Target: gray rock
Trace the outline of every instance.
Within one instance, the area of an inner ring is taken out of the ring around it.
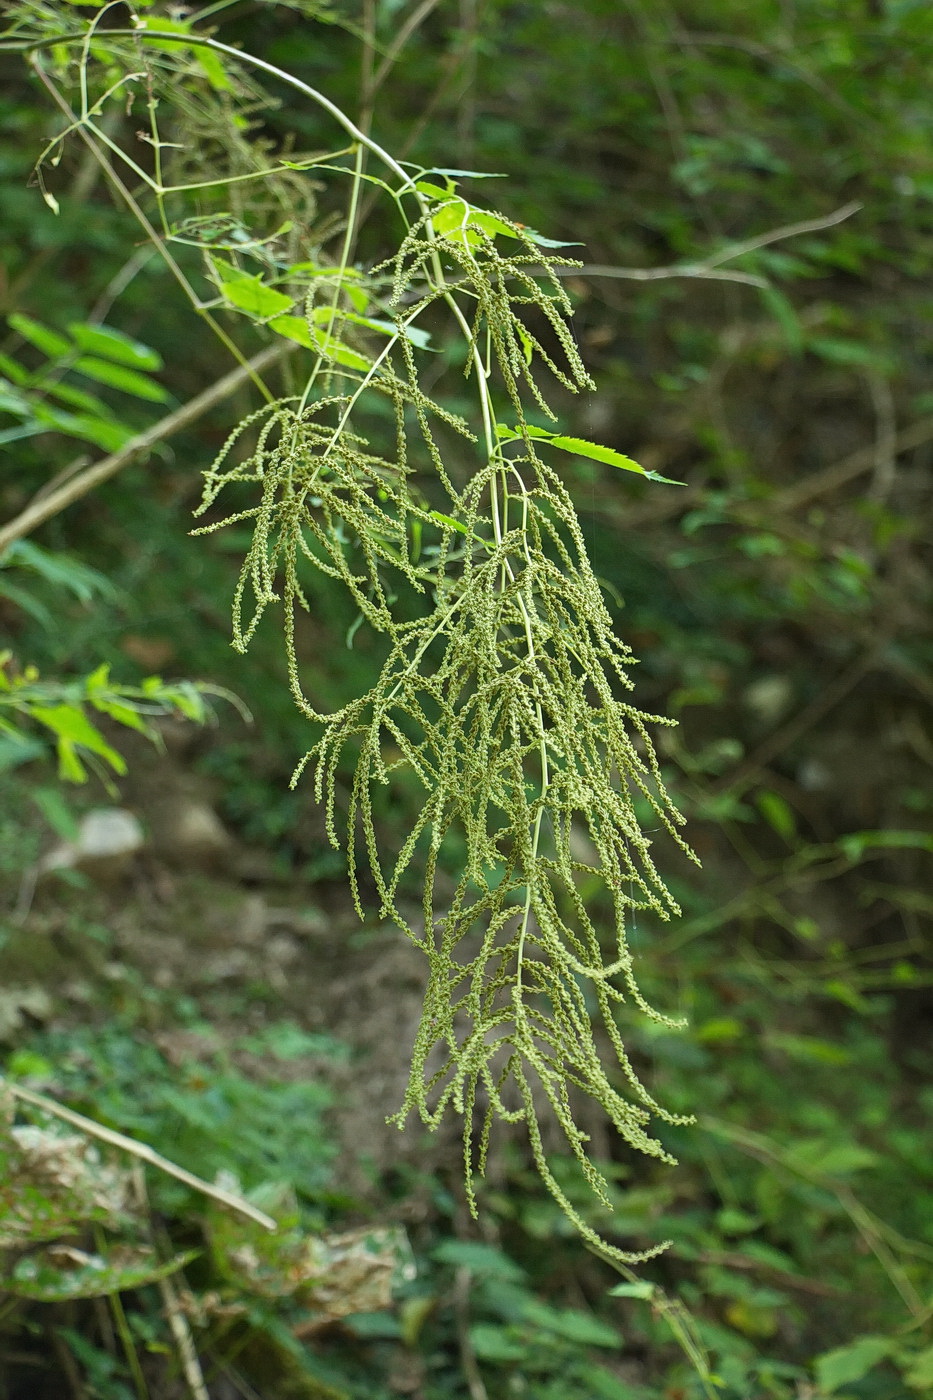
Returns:
[[[133,858],[146,844],[145,834],[139,820],[129,811],[119,808],[104,808],[90,810],[80,819],[76,838],[72,841],[62,842],[46,854],[39,863],[39,873],[44,874],[67,869],[75,869],[104,882],[117,878],[128,868]]]

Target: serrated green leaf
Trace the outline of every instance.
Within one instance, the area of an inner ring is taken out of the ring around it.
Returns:
[[[442,188],[428,181],[417,180],[414,187],[421,193],[434,200],[447,201],[455,199],[466,206],[466,201],[455,195],[453,184],[446,188]]]
[[[290,296],[264,284],[259,275],[251,276],[244,275],[235,280],[225,280],[222,285],[223,296],[230,304],[253,317],[264,320],[289,311],[295,300]]]
[[[579,241],[573,241],[555,240],[544,236],[533,229],[525,227],[523,230],[524,236],[537,245],[548,248],[557,248],[583,246]]]
[[[157,371],[163,369],[163,359],[157,351],[113,328],[105,325],[74,322],[67,327],[79,350],[98,355],[132,368],[149,371]]]
[[[324,355],[335,363],[363,372],[369,371],[370,361],[353,349],[320,329],[309,325],[305,319],[292,316],[277,316],[268,323],[269,327],[278,334],[282,335]]]
[[[169,398],[168,391],[156,381],[137,371],[94,356],[81,356],[74,362],[73,369],[91,379],[148,401],[163,402]]]
[[[290,315],[281,315],[274,318],[267,323],[269,329],[282,336],[310,349],[316,349],[317,345],[312,338],[311,331],[306,320],[302,317]]]
[[[642,475],[652,480],[673,484],[681,484],[647,471],[635,461],[614,449],[579,438],[554,433],[530,425],[521,430],[498,423],[495,430],[501,441],[522,441],[528,438],[547,442],[552,446],[575,455],[594,460]]]

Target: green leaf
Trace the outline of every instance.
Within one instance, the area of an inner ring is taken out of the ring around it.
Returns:
[[[527,1352],[527,1346],[515,1336],[511,1329],[486,1323],[477,1323],[469,1329],[470,1342],[475,1355],[483,1361],[505,1363],[525,1359]]]
[[[653,1298],[656,1290],[656,1285],[646,1281],[637,1281],[618,1284],[609,1290],[609,1296],[631,1298],[642,1300],[649,1300]]]
[[[290,315],[280,315],[268,322],[268,328],[280,335],[310,349],[317,348],[307,321],[302,317]]]
[[[325,332],[309,325],[303,318],[291,316],[277,316],[267,324],[277,333],[308,347],[324,355],[333,362],[365,373],[370,369],[370,361],[353,349]]]
[[[212,257],[211,264],[219,279],[221,290],[226,300],[236,308],[258,319],[265,320],[289,311],[294,303],[294,298],[266,285],[259,274],[247,274],[236,266],[217,257]]]
[[[784,798],[775,792],[768,790],[760,793],[756,799],[756,803],[763,817],[776,833],[790,842],[796,834],[796,819],[792,809]]]
[[[851,1343],[828,1352],[816,1359],[815,1370],[818,1383],[823,1391],[832,1393],[844,1385],[861,1380],[882,1360],[892,1352],[892,1343],[889,1338],[878,1336],[864,1336]]]
[[[397,333],[403,336],[420,349],[432,349],[430,344],[431,334],[420,328],[400,322],[395,323],[377,318],[358,317],[359,323],[388,335]]]
[[[30,794],[31,798],[59,839],[65,841],[75,841],[80,830],[77,820],[58,786],[37,787]]]
[[[46,747],[36,739],[9,729],[0,723],[0,772],[6,772],[42,756],[47,752]]]
[[[216,91],[231,91],[233,86],[217,53],[198,44],[185,45],[178,43],[172,43],[171,50],[185,49],[189,51],[199,66],[210,85]],[[182,35],[192,33],[190,21],[172,19],[160,14],[151,21],[152,27],[161,31]],[[157,36],[148,34],[143,26],[139,37],[153,46],[161,42]],[[153,0],[145,0],[146,4]]]
[[[51,611],[42,603],[26,588],[20,588],[4,579],[0,579],[0,596],[22,609],[27,615],[32,617],[42,627],[51,630],[55,627],[56,620]]]
[[[75,361],[73,369],[90,378],[142,399],[157,402],[165,402],[169,396],[168,391],[156,381],[136,370],[91,356],[81,356]]]
[[[431,199],[445,202],[455,200],[468,208],[467,202],[460,197],[456,196],[452,185],[445,189],[427,181],[419,180],[414,184],[417,190]]]
[[[116,423],[110,408],[100,398],[64,381],[43,385],[44,391],[66,403],[81,410],[95,418]]]
[[[87,781],[88,776],[87,771],[78,756],[74,744],[69,740],[62,738],[57,741],[58,766],[60,780],[81,784]]]
[[[11,357],[5,354],[0,354],[0,371],[16,384],[23,385],[27,384],[31,377],[27,370]]]
[[[62,552],[54,552],[37,545],[33,541],[24,539],[11,544],[0,561],[0,567],[14,566],[29,569],[49,583],[68,591],[82,603],[89,604],[97,597],[116,598],[117,592],[113,585],[105,575]]]
[[[617,1348],[622,1346],[622,1338],[617,1330],[592,1314],[570,1308],[557,1308],[544,1303],[537,1299],[529,1299],[523,1310],[522,1321],[532,1323],[535,1327],[581,1345]]]
[[[525,1276],[525,1270],[501,1250],[489,1244],[472,1241],[448,1239],[439,1244],[432,1252],[432,1258],[436,1261],[467,1269],[478,1276],[505,1279],[518,1284]]]
[[[854,1172],[877,1167],[879,1160],[878,1154],[854,1142],[834,1142],[821,1138],[799,1140],[787,1151],[786,1160],[788,1164],[810,1175],[835,1177],[848,1175]]]
[[[839,1045],[816,1037],[777,1032],[768,1032],[766,1038],[767,1044],[802,1063],[844,1066],[852,1063],[853,1056],[850,1051]]]
[[[30,426],[30,433],[55,430],[66,436],[93,443],[108,452],[116,452],[134,436],[133,430],[113,420],[101,419],[86,413],[70,414],[51,405],[38,403],[32,406],[36,424]]]
[[[157,351],[115,329],[102,324],[69,323],[68,330],[79,349],[140,370],[157,371],[163,369],[163,359]]]
[[[533,229],[526,227],[522,230],[525,237],[537,245],[548,248],[558,248],[580,246],[584,246],[578,241],[573,241],[555,240],[544,236]]]
[[[742,1038],[746,1032],[746,1026],[736,1018],[723,1016],[711,1018],[702,1023],[695,1032],[696,1038],[701,1044],[730,1044]]]
[[[84,781],[84,771],[75,751],[77,747],[83,748],[105,759],[118,774],[126,773],[126,765],[122,756],[107,743],[101,734],[77,705],[61,704],[53,707],[31,707],[29,712],[32,718],[50,729],[57,737],[62,775],[73,781]]]
[[[431,518],[446,527],[464,535],[482,545],[488,550],[492,547],[491,542],[472,532],[461,522],[438,511],[429,511]]]
[[[876,347],[856,340],[849,340],[839,337],[810,337],[807,342],[807,349],[816,354],[829,363],[847,367],[870,367],[886,370],[893,369],[890,356]]]
[[[488,172],[442,167],[433,167],[424,171],[423,175],[438,174],[446,177],[482,179],[491,178],[506,178],[506,174],[499,172]]]
[[[21,313],[13,313],[7,319],[11,328],[51,359],[59,359],[72,353],[74,348],[66,338],[31,318]]]
[[[194,56],[210,85],[216,91],[233,91],[233,85],[228,77],[220,57],[212,50],[197,45],[193,50]],[[159,24],[163,23],[160,17]]]
[[[293,298],[264,284],[258,274],[235,282],[226,282],[223,286],[223,293],[227,301],[236,308],[256,318],[264,320],[290,310],[293,305]]]
[[[921,1351],[912,1355],[909,1359],[910,1365],[903,1373],[903,1378],[906,1384],[913,1388],[920,1390],[926,1389],[933,1390],[933,1346],[929,1346]]]
[[[529,438],[547,442],[552,446],[568,452],[642,475],[648,479],[669,484],[685,484],[672,481],[642,467],[630,458],[612,448],[583,439],[557,434],[535,427],[527,426],[523,429],[496,424],[496,432],[501,441],[523,441]]]

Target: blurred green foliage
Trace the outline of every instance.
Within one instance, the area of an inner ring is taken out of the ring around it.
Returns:
[[[687,912],[673,929],[643,920],[635,934],[646,996],[690,1017],[682,1035],[626,1024],[640,1070],[675,1110],[702,1102],[700,1126],[664,1134],[681,1167],[658,1172],[605,1144],[616,1209],[596,1223],[631,1248],[673,1237],[675,1249],[608,1295],[616,1276],[582,1250],[520,1156],[509,1154],[485,1194],[490,1238],[467,1238],[448,1193],[434,1182],[430,1216],[411,1228],[419,1277],[399,1283],[394,1303],[297,1343],[286,1313],[253,1298],[215,1351],[273,1395],[560,1397],[913,1400],[933,1387],[933,1198],[929,1158],[931,834],[931,517],[930,258],[933,247],[933,19],[928,6],[891,0],[652,4],[606,0],[441,4],[414,24],[377,92],[372,83],[416,4],[334,5],[350,26],[317,27],[299,5],[231,6],[219,34],[281,63],[352,110],[371,103],[378,138],[409,159],[509,174],[496,196],[517,219],[583,245],[584,270],[570,279],[578,341],[601,390],[592,403],[559,405],[568,432],[595,437],[687,487],[658,496],[632,477],[568,458],[567,471],[597,570],[618,605],[618,628],[640,657],[638,702],[681,719],[663,757],[705,869],[677,868],[674,892]],[[199,477],[231,419],[218,410],[146,467],[136,466],[43,528],[38,547],[106,579],[86,596],[37,574],[24,601],[0,586],[0,619],[16,653],[56,676],[106,663],[128,687],[164,667],[242,692],[257,721],[252,738],[225,725],[203,762],[226,786],[226,815],[251,842],[277,845],[297,873],[325,860],[306,794],[284,791],[302,741],[274,640],[261,636],[248,664],[230,656],[224,602],[236,571],[236,540],[187,538]],[[50,355],[77,354],[74,328],[99,319],[170,365],[159,380],[181,401],[225,368],[205,333],[174,355],[180,309],[155,261],[127,262],[130,225],[80,158],[62,171],[57,218],[26,183],[50,122],[37,92],[8,55],[3,63],[4,312],[13,318],[2,352],[36,383]],[[183,1146],[187,1111],[204,1172],[223,1165],[250,1183],[311,1181],[326,1212],[327,1131],[296,1088],[256,1087],[223,1062],[206,1101],[130,1027],[70,1036],[74,1053],[38,1035],[17,1045],[55,1065],[51,1086],[119,1126]],[[374,653],[339,597],[321,589],[302,647],[322,703],[336,703],[368,684]],[[0,486],[5,517],[73,460],[74,441],[19,432],[27,419],[15,372],[5,424],[16,465]],[[88,1393],[109,1400],[134,1392],[125,1352],[61,1324]],[[322,123],[289,106],[260,114],[267,131],[320,151],[333,139]],[[154,1363],[168,1343],[153,1294],[131,1295],[134,1345]],[[156,411],[97,380],[95,423]],[[178,1248],[202,1241],[193,1212],[172,1185],[167,1203]],[[855,203],[862,207],[838,224],[771,242],[771,234]],[[297,1092],[309,1140],[296,1145],[294,1122],[256,1133]],[[359,33],[374,19],[377,43],[360,88]],[[66,340],[50,350],[22,332],[38,323]],[[361,256],[379,256],[379,228],[362,232]],[[386,1182],[387,1218],[407,1188]]]

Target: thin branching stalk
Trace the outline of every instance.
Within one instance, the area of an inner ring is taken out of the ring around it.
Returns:
[[[646,827],[661,828],[688,854],[651,739],[651,728],[669,723],[630,704],[632,653],[616,636],[569,493],[548,456],[547,440],[571,445],[538,425],[557,420],[548,395],[594,388],[572,334],[563,274],[579,265],[507,215],[474,207],[450,181],[404,166],[329,99],[285,70],[191,28],[163,32],[142,18],[135,28],[107,30],[105,63],[95,22],[64,34],[39,23],[17,38],[69,122],[47,156],[73,131],[87,142],[194,306],[244,359],[226,313],[246,313],[259,334],[288,335],[305,347],[302,386],[245,416],[205,474],[199,534],[236,524],[253,532],[233,600],[233,644],[245,652],[267,612],[281,609],[291,693],[315,732],[293,780],[309,775],[333,845],[344,850],[352,898],[361,917],[391,918],[425,955],[425,997],[398,1126],[413,1113],[432,1128],[450,1111],[461,1115],[467,1195],[476,1210],[474,1177],[484,1171],[494,1120],[523,1125],[542,1180],[587,1241],[620,1264],[649,1256],[601,1239],[560,1184],[551,1165],[550,1135],[558,1130],[592,1190],[608,1206],[609,1187],[589,1155],[580,1106],[593,1099],[629,1145],[661,1161],[672,1160],[650,1125],[690,1121],[660,1106],[624,1048],[621,1026],[630,1006],[663,1026],[680,1024],[651,1006],[639,988],[627,932],[638,910],[667,919],[679,911],[656,865]],[[198,63],[210,60],[245,113],[264,101],[253,74],[270,76],[329,115],[350,139],[349,165],[316,158],[294,168],[347,181],[345,213],[326,236],[294,213],[296,185],[290,164],[241,142],[217,151],[214,169],[185,138],[186,121],[215,134],[223,125]],[[371,688],[327,714],[310,699],[295,629],[317,575],[346,592],[382,654]],[[138,83],[145,87],[154,173],[144,170],[100,124],[106,105]],[[450,336],[476,403],[472,421],[424,386],[427,337]],[[354,263],[367,181],[401,223],[401,239],[374,268]],[[218,300],[205,303],[166,245],[198,240]],[[253,234],[235,211],[263,190],[284,219],[266,235]],[[395,423],[394,442],[372,442],[375,405]],[[388,800],[408,813],[408,830],[395,838],[383,814]],[[219,234],[207,216],[178,221],[194,196],[209,200]],[[66,95],[77,78],[60,54],[77,49],[78,103]],[[132,192],[114,167],[122,162],[141,185]],[[381,81],[370,54],[367,92]]]

